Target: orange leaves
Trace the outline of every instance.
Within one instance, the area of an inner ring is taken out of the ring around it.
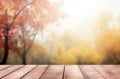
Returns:
[[[19,17],[14,18],[19,11],[26,5],[28,1],[26,0],[0,0],[0,25],[6,23],[4,22],[6,17],[5,14],[5,10],[7,10],[7,17],[8,23],[12,23],[12,21],[17,18],[19,18],[15,21],[13,26],[15,26],[17,23],[21,24],[25,24],[26,23],[25,20],[27,20],[25,16],[22,15],[27,14],[25,11],[24,14],[23,14]],[[22,11],[21,12],[22,14]],[[15,22],[16,22],[16,23],[15,24]]]
[[[33,0],[33,1],[30,5],[26,6],[27,7],[23,10],[21,12],[15,21],[13,26],[18,25],[16,24],[24,26],[23,25],[28,22],[32,25],[34,26],[38,26],[43,29],[43,26],[41,26],[45,23],[46,24],[56,21],[59,16],[60,12],[59,14],[59,6],[55,5],[56,4],[52,5],[50,4],[48,0]],[[15,14],[25,6],[29,1],[27,0],[0,0],[0,10],[4,11],[4,6],[8,11],[8,20],[10,24],[14,19]],[[1,14],[0,12],[0,24],[4,23],[4,19],[5,17],[3,15],[4,13]],[[42,22],[43,24],[40,23]]]
[[[4,1],[4,5],[7,9],[11,10],[15,10],[16,11],[20,9],[21,7],[21,5],[22,7],[24,3],[25,4],[27,0],[4,0],[3,3]]]
[[[2,1],[3,0],[0,0],[0,10],[1,12],[4,8]]]
[[[9,32],[9,37],[11,38],[12,36],[12,38],[16,36],[17,34],[21,32],[19,29],[11,29]],[[4,30],[2,30],[4,29],[0,30],[0,39],[3,38],[4,36]],[[2,39],[2,40],[3,40],[4,39]]]
[[[2,30],[4,29],[0,30],[0,40],[1,38],[4,34],[3,35],[4,30]]]
[[[0,25],[3,25],[5,22],[5,18],[4,14],[0,14]]]
[[[11,37],[15,37],[17,34],[21,32],[19,29],[11,29],[9,32],[9,36]]]
[[[8,28],[10,29],[9,32],[9,37],[13,37],[17,36],[18,30],[16,31],[17,26],[21,28],[21,27],[25,27],[29,28],[30,25],[31,29],[35,29],[35,30],[39,28],[41,32],[42,31],[44,30],[44,25],[50,23],[57,21],[57,19],[59,16],[58,6],[54,6],[50,4],[48,0],[32,0],[30,1],[34,1],[28,5],[26,4],[28,4],[30,0],[0,0],[0,10],[3,12],[0,12],[0,27],[3,26],[1,27],[6,27],[5,24],[7,23]],[[7,10],[7,16],[5,14],[5,10]],[[3,33],[0,34],[1,35],[0,37],[3,37]],[[31,35],[31,33],[26,33],[29,35]],[[16,16],[18,12],[18,16],[16,18]],[[5,30],[5,28],[2,28],[2,30]],[[26,28],[23,30],[26,31]],[[7,17],[7,19],[5,18]],[[19,30],[21,30],[20,28]]]
[[[5,30],[0,30],[0,48],[3,47],[4,47],[4,42],[3,37],[4,33],[3,35],[4,31]]]
[[[30,6],[30,12],[32,13],[32,17],[35,17],[33,18],[39,20],[40,23],[41,21],[46,24],[47,24],[57,21],[57,18],[61,17],[60,15],[59,8],[61,7],[54,4],[49,4],[51,3],[47,0],[41,1],[43,0],[37,0],[33,1],[33,2]]]

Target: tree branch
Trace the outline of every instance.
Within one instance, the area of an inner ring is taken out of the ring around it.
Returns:
[[[36,36],[38,32],[38,31],[37,29],[34,35],[31,43],[29,47],[28,46],[28,50],[27,48],[25,52],[26,54],[32,46],[33,43]]]
[[[14,23],[19,14],[30,4],[34,1],[32,1],[28,3],[24,6],[14,15],[13,20],[10,25],[11,28]]]

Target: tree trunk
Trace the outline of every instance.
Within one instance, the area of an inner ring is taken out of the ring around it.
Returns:
[[[22,64],[26,65],[27,64],[26,59],[26,53],[23,53],[22,58]]]
[[[5,30],[4,39],[5,43],[4,50],[3,60],[2,60],[1,64],[6,64],[7,62],[9,52],[9,48],[8,43],[9,37],[8,32],[9,34],[9,28],[6,28]]]

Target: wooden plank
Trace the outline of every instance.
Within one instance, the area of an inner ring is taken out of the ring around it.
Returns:
[[[6,69],[0,71],[0,78],[16,70],[22,67],[24,65],[15,65],[17,66],[12,66]]]
[[[66,65],[65,68],[65,72],[64,79],[84,79],[82,72],[81,73],[80,69],[78,65]]]
[[[98,72],[95,68],[90,65],[81,65],[80,68],[83,74],[85,79],[105,79],[105,77]]]
[[[26,74],[33,69],[36,65],[27,65],[22,68],[4,77],[1,79],[19,79],[24,75]]]
[[[117,68],[120,68],[120,65],[110,65],[115,67]],[[107,66],[106,64],[105,66]]]
[[[21,78],[22,79],[39,79],[39,78],[48,67],[48,65],[38,65],[36,68],[26,75]]]
[[[64,65],[51,65],[47,70],[40,78],[41,79],[62,79],[63,73]]]
[[[2,79],[120,79],[120,65],[98,65],[100,66],[96,65],[79,65],[81,66],[75,65],[66,65],[64,68],[64,65],[50,65],[52,66],[44,65],[37,65],[39,66],[33,65],[25,65],[27,66],[19,65],[14,65],[16,66],[9,65],[11,66],[7,65],[0,65],[0,79],[2,76]]]
[[[7,68],[11,66],[9,65],[0,65],[0,71],[6,69]]]
[[[116,73],[120,73],[120,65],[102,65],[100,66],[104,69],[110,70],[108,69],[114,69],[114,71],[112,72]]]
[[[101,65],[100,68],[98,68],[98,71],[104,72],[104,74],[107,76],[108,79],[120,79],[120,68],[119,69],[111,65],[107,65],[105,66],[105,65]],[[98,67],[98,66],[97,67]]]

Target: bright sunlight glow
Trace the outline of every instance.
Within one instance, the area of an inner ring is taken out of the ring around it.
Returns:
[[[91,28],[89,24],[90,23],[95,21],[96,15],[97,17],[99,13],[100,15],[101,9],[102,11],[101,6],[104,4],[101,4],[103,0],[64,0],[64,3],[62,7],[61,6],[61,11],[63,11],[68,17],[67,19],[60,23],[64,23],[63,24],[64,29],[70,30],[77,33],[78,35],[78,31],[82,36],[86,36],[88,33],[89,35],[92,34]]]
[[[120,4],[120,0],[63,0],[63,5],[61,7],[61,11],[65,13],[67,16],[67,18],[65,19],[60,19],[59,22],[61,25],[61,27],[55,27],[57,28],[53,27],[53,28],[50,27],[49,29],[53,29],[54,28],[54,30],[56,29],[57,31],[59,28],[59,33],[64,33],[67,29],[68,30],[77,34],[84,38],[85,40],[88,39],[88,40],[93,37],[94,33],[93,35],[93,28],[95,27],[92,27],[99,15],[103,13],[104,12],[109,12],[116,13],[116,14],[120,13],[120,10],[118,10],[118,7],[120,7],[119,2]],[[48,0],[52,3],[54,3],[58,1],[60,0]],[[54,24],[51,26],[55,26]],[[61,32],[60,31],[61,29]]]
[[[92,28],[93,30],[92,24],[94,24],[97,18],[101,13],[106,12],[111,12],[118,13],[119,9],[118,11],[117,7],[120,7],[118,3],[119,1],[120,3],[120,1],[116,0],[64,0],[64,3],[62,7],[61,6],[61,11],[62,11],[69,17],[65,20],[62,20],[61,24],[62,22],[63,24],[63,28],[64,30],[68,30],[68,29],[72,31],[77,33],[78,34],[82,34],[80,35],[84,37],[84,38],[89,40],[89,35],[90,37],[93,35],[93,31]]]

